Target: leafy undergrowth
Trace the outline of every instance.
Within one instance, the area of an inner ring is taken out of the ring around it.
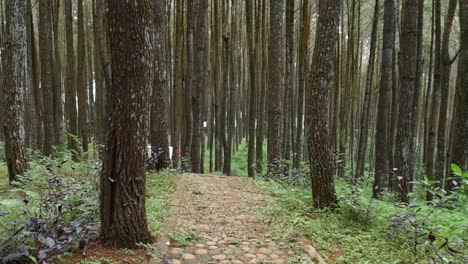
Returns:
[[[295,187],[272,181],[258,180],[258,184],[272,199],[267,200],[270,205],[265,214],[266,220],[273,222],[271,236],[291,236],[299,234],[311,240],[318,250],[332,263],[466,263],[468,254],[466,246],[468,235],[468,206],[464,203],[452,209],[435,207],[424,202],[416,202],[409,206],[395,205],[391,197],[387,197],[384,201],[371,199],[370,188],[363,187],[359,188],[353,187],[342,181],[337,181],[337,189],[340,203],[338,208],[331,210],[313,210],[311,206],[312,202],[311,192],[308,187]]]
[[[142,250],[114,250],[105,248],[97,242],[99,227],[99,181],[100,163],[90,156],[89,161],[77,162],[72,162],[70,152],[60,150],[54,158],[49,158],[31,153],[30,170],[10,187],[5,163],[0,161],[0,263],[71,263],[119,263],[128,260],[132,263],[144,263],[138,259],[147,259],[152,252],[152,245],[141,245]],[[156,237],[160,234],[163,220],[170,206],[171,196],[175,189],[178,177],[173,172],[165,171],[157,173],[149,173],[147,179],[147,216],[151,232]]]

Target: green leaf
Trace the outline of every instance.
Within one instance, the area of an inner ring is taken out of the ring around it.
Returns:
[[[1,201],[0,200],[0,205],[2,205],[6,207],[8,209],[12,209],[23,206],[23,203],[21,201],[13,199],[6,199]]]
[[[462,169],[456,164],[451,164],[451,169],[455,175],[462,176]]]

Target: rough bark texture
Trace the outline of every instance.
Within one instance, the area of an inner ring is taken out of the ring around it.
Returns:
[[[328,110],[329,92],[332,88],[333,66],[336,54],[335,49],[338,36],[339,17],[341,2],[340,0],[320,0],[318,8],[318,18],[314,51],[311,68],[309,74],[310,82],[306,90],[306,97],[307,101],[306,110],[306,119],[308,130],[307,138],[312,185],[313,203],[315,208],[322,208],[336,205],[337,201],[334,185],[334,158],[329,139]]]
[[[132,1],[110,0],[109,5],[109,17],[110,43],[112,59],[112,81],[110,123],[109,134],[103,161],[103,172],[101,178],[101,206],[100,211],[102,236],[107,245],[125,248],[136,248],[137,242],[150,243],[152,239],[148,229],[145,206],[146,184],[145,168],[146,160],[146,146],[149,133],[149,120],[150,100],[153,74],[151,69],[153,60],[150,52],[152,28],[152,10],[150,1]]]
[[[80,152],[77,139],[78,135],[77,110],[76,105],[75,73],[75,56],[73,38],[73,26],[72,1],[65,1],[64,5],[65,19],[66,43],[66,84],[65,95],[67,111],[68,139],[68,149],[72,152],[74,161],[79,160],[79,152]]]
[[[24,111],[23,98],[25,90],[25,75],[26,41],[26,2],[23,0],[9,0],[5,1],[6,21],[5,39],[3,41],[5,50],[4,59],[2,84],[3,88],[3,93],[4,121],[3,125],[5,141],[5,154],[10,182],[14,181],[18,175],[22,175],[29,167],[26,155],[24,122],[23,115]]]
[[[153,93],[151,105],[151,125],[150,142],[153,149],[162,151],[158,160],[157,169],[169,168],[170,164],[169,153],[168,130],[167,91],[167,63],[165,59],[166,49],[166,44],[165,40],[166,36],[166,16],[165,11],[166,5],[166,1],[155,1],[155,21],[154,44],[155,52],[153,89]]]
[[[400,51],[400,88],[399,113],[395,155],[395,163],[400,199],[403,202],[408,202],[409,198],[408,196],[410,189],[410,167],[412,166],[410,158],[410,153],[412,129],[411,123],[412,111],[412,107],[415,90],[417,44],[418,0],[404,0],[402,9],[403,11],[401,26]]]
[[[52,47],[53,43],[52,38],[52,25],[50,0],[41,0],[39,3],[39,49],[41,69],[41,89],[43,97],[43,107],[44,139],[43,154],[47,156],[52,154],[53,150],[52,147],[55,141],[54,116],[54,105],[52,71],[52,64],[53,60],[52,51]]]
[[[285,60],[284,59],[284,21],[283,17],[285,10],[285,4],[284,0],[270,0],[270,23],[268,55],[268,83],[269,83],[267,95],[267,117],[268,115],[267,143],[268,169],[270,174],[275,175],[279,174],[279,171],[276,171],[277,166],[281,161],[281,147],[282,139],[281,135],[282,111],[282,98],[284,90],[283,84]]]
[[[389,119],[388,120],[389,112],[390,94],[393,82],[392,77],[394,34],[395,33],[394,20],[395,15],[394,0],[385,0],[384,5],[384,17],[383,40],[380,87],[377,115],[375,149],[375,165],[373,191],[373,195],[375,198],[379,197],[382,192],[385,185],[388,181],[389,175],[389,151],[387,151]]]

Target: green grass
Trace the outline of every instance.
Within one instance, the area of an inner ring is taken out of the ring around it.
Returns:
[[[150,173],[147,177],[147,198],[146,205],[147,215],[149,226],[151,233],[155,236],[161,235],[163,224],[164,219],[168,212],[170,208],[172,197],[176,187],[179,176],[171,172],[167,171],[163,171],[156,173]]]
[[[393,216],[404,211],[405,209],[395,207],[390,201],[369,200],[371,189],[367,188],[356,198],[361,200],[361,204],[354,208],[350,207],[345,198],[350,188],[344,181],[337,181],[337,188],[338,196],[341,197],[340,208],[333,210],[318,211],[312,209],[312,200],[311,191],[306,187],[294,188],[275,182],[259,180],[258,185],[265,192],[272,197],[267,202],[271,205],[266,209],[265,216],[268,220],[273,222],[274,227],[270,232],[273,237],[283,237],[296,232],[310,239],[318,250],[331,262],[340,263],[426,263],[427,259],[424,253],[414,256],[409,245],[403,240],[391,237],[390,223]],[[456,209],[452,210],[425,205],[422,201],[419,205],[421,210],[418,214],[420,219],[426,219],[433,226],[439,228],[436,234],[440,243],[446,238],[455,241],[468,237],[468,206],[462,205]],[[370,208],[367,222],[355,216],[360,214],[359,207]]]

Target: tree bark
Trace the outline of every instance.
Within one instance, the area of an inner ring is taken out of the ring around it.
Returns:
[[[272,176],[277,176],[281,171],[277,171],[279,163],[281,162],[282,144],[281,130],[282,124],[282,98],[284,90],[283,84],[285,60],[284,59],[284,44],[285,40],[284,35],[283,18],[285,10],[285,4],[284,0],[270,0],[270,26],[269,33],[268,56],[268,82],[269,84],[267,96],[267,106],[268,120],[267,139],[268,173]]]
[[[147,139],[149,135],[149,125],[150,99],[153,75],[151,67],[153,60],[150,50],[150,40],[147,36],[153,31],[152,24],[152,4],[148,1],[130,1],[110,0],[109,5],[109,17],[110,43],[112,59],[112,87],[110,101],[111,106],[109,135],[103,160],[103,172],[101,178],[100,210],[101,224],[101,234],[107,245],[124,248],[136,248],[138,243],[150,243],[152,239],[148,229],[145,206],[146,196],[146,153]]]
[[[377,115],[377,119],[375,141],[375,165],[373,189],[373,197],[378,198],[383,191],[389,177],[389,156],[390,152],[387,150],[388,146],[389,129],[389,119],[388,121],[389,112],[390,94],[393,82],[392,73],[393,62],[394,40],[393,42],[395,31],[394,23],[395,15],[394,0],[385,0],[384,5],[384,17],[383,40],[380,86]]]
[[[88,151],[89,138],[88,115],[88,108],[87,95],[88,93],[86,81],[86,48],[85,25],[83,0],[78,0],[78,35],[77,54],[78,58],[77,61],[76,84],[76,88],[78,100],[78,120],[80,135],[82,142],[82,148],[84,152]]]
[[[10,183],[16,180],[17,176],[21,175],[27,171],[29,167],[26,154],[24,121],[23,117],[24,109],[23,98],[25,90],[25,76],[26,40],[26,2],[22,0],[6,0],[5,5],[6,21],[5,38],[3,41],[5,54],[3,60],[5,64],[3,66],[3,96],[4,122],[3,126],[5,141],[5,156],[7,164]]]
[[[334,184],[334,155],[330,145],[329,138],[328,112],[329,90],[332,89],[333,65],[335,59],[336,53],[334,48],[338,40],[338,32],[341,1],[319,0],[318,15],[314,53],[312,60],[312,64],[309,73],[310,82],[306,90],[306,97],[308,101],[306,105],[306,119],[308,130],[307,139],[309,155],[310,171],[312,183],[313,203],[315,208],[323,208],[336,205],[337,201]]]
[[[361,125],[358,144],[358,151],[357,156],[356,169],[354,177],[354,180],[359,180],[364,176],[365,162],[365,158],[366,154],[368,137],[369,127],[369,119],[371,103],[374,70],[375,56],[377,32],[378,28],[379,4],[379,0],[376,0],[374,8],[374,16],[371,35],[371,40],[369,53],[369,58],[367,70],[366,82],[363,105],[361,113]]]
[[[412,111],[412,105],[414,102],[416,70],[417,62],[416,58],[417,52],[417,35],[418,9],[418,0],[403,0],[401,29],[400,46],[400,85],[399,114],[397,135],[396,139],[395,164],[400,197],[401,202],[409,202],[408,196],[410,189],[410,167],[412,166],[409,154],[410,153],[412,129],[411,123]]]
[[[201,0],[197,2],[194,38],[195,55],[194,60],[194,75],[195,79],[193,84],[194,94],[192,98],[193,120],[193,134],[191,152],[192,172],[197,173],[201,173],[203,164],[201,162],[202,159],[201,154],[201,142],[203,137],[202,132],[202,101],[204,96],[205,58],[206,43],[208,35],[206,28],[205,17],[207,14],[207,1]]]
[[[165,59],[166,51],[166,14],[166,0],[161,1],[156,1],[154,5],[155,7],[155,36],[154,42],[155,52],[154,70],[153,93],[151,105],[151,127],[150,140],[152,148],[157,151],[162,150],[158,160],[157,169],[162,169],[170,167],[168,134],[168,123],[167,80],[167,63]]]
[[[43,97],[43,107],[44,139],[43,154],[47,156],[51,155],[53,151],[52,147],[55,142],[54,107],[54,96],[52,74],[53,53],[52,48],[53,43],[52,38],[52,29],[51,10],[50,0],[39,0],[39,52],[41,68],[41,89]]]
[[[78,135],[78,130],[76,100],[75,75],[75,53],[74,49],[73,26],[73,22],[72,1],[64,1],[65,22],[66,42],[66,60],[67,64],[66,71],[66,98],[65,96],[68,115],[67,119],[68,139],[68,149],[72,152],[72,156],[73,160],[78,161],[80,152],[77,139]]]

